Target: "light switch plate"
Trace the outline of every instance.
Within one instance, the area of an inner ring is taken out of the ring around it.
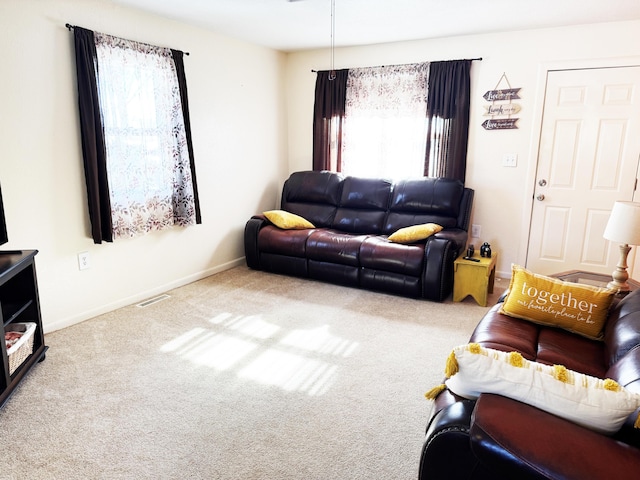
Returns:
[[[516,167],[517,165],[517,161],[518,155],[516,154],[505,154],[503,157],[502,165],[505,167]]]

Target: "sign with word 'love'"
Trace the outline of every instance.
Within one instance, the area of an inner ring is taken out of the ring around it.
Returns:
[[[492,130],[513,129],[518,128],[516,124],[518,118],[506,118],[504,119],[492,119],[486,120],[482,123],[482,127],[486,130]]]

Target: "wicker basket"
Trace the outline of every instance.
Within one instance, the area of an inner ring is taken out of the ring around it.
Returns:
[[[36,323],[28,322],[26,323],[14,323],[10,324],[5,327],[5,332],[12,331],[22,333],[22,337],[6,351],[9,361],[9,373],[13,374],[18,367],[32,354],[34,343],[34,335],[36,328]]]

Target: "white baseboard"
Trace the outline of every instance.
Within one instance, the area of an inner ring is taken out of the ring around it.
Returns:
[[[71,317],[59,320],[52,323],[43,325],[43,330],[45,334],[68,327],[102,314],[133,304],[135,304],[168,291],[202,279],[244,264],[246,258],[242,257],[231,261],[187,276],[170,282],[135,294],[118,300],[80,313]]]

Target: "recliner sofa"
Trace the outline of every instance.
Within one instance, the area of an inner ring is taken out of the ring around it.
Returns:
[[[529,479],[613,479],[636,478],[640,469],[640,431],[633,426],[639,411],[632,413],[618,432],[611,436],[602,434],[519,401],[499,395],[482,393],[477,400],[462,399],[446,389],[436,398],[432,416],[428,424],[420,462],[419,480],[452,478],[472,480]],[[615,304],[608,313],[603,340],[592,340],[563,329],[540,325],[500,313],[500,302],[489,310],[476,327],[469,341],[485,347],[506,352],[519,352],[525,359],[549,365],[560,364],[574,371],[602,379],[611,378],[630,392],[640,393],[640,290],[631,293]]]
[[[246,262],[250,268],[417,298],[442,301],[451,293],[453,282],[453,262],[466,247],[474,191],[456,180],[441,178],[420,178],[393,182],[383,179],[359,178],[326,171],[305,171],[292,173],[283,186],[280,209],[303,217],[317,227],[312,229],[288,230],[276,227],[262,214],[255,215],[245,224],[244,239]],[[401,228],[424,223],[435,223],[442,226],[443,230],[421,241],[409,244],[395,243],[388,240],[389,235]]]

